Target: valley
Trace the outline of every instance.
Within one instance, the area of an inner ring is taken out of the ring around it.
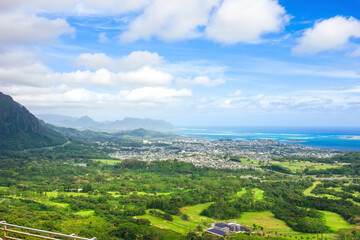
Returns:
[[[341,239],[345,236],[356,239],[360,228],[360,153],[314,148],[268,140],[241,141],[225,140],[211,141],[140,129],[111,133],[83,131],[55,126],[39,122],[30,112],[16,104],[12,104],[18,113],[22,118],[37,127],[28,129],[27,125],[17,125],[15,129],[23,134],[24,138],[12,138],[20,144],[16,147],[3,147],[0,151],[0,219],[13,224],[91,238],[95,237],[100,240],[133,239],[233,239],[319,239]],[[240,233],[214,235],[208,231],[214,223],[236,223],[251,230]],[[37,144],[29,140],[35,131],[39,138],[49,136],[63,141]],[[3,119],[3,126],[11,126],[12,118]],[[8,136],[9,131],[5,129],[2,136]]]

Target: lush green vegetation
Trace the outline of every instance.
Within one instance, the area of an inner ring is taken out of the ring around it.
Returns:
[[[6,151],[0,154],[0,219],[10,223],[65,233],[75,233],[81,236],[102,239],[215,239],[218,238],[203,231],[216,221],[232,221],[251,226],[258,236],[236,235],[226,237],[230,239],[256,239],[268,236],[268,239],[302,239],[313,238],[318,233],[325,233],[327,237],[335,237],[338,231],[345,236],[356,236],[356,234],[342,229],[355,229],[360,220],[360,207],[357,203],[360,195],[360,187],[356,179],[328,180],[316,180],[292,176],[297,172],[291,169],[291,175],[279,171],[227,170],[196,168],[191,164],[175,161],[158,162],[154,161],[149,163],[133,160],[118,161],[109,159],[105,153],[98,150],[90,143],[78,142],[76,140],[63,146],[27,152]],[[340,164],[337,168],[344,168],[356,164],[349,153],[349,165]],[[328,167],[322,171],[332,171],[336,168]]]
[[[39,120],[24,107],[14,101],[11,97],[0,92],[0,150],[4,150],[15,149],[20,150],[38,148],[61,145],[67,142],[65,138],[46,128],[41,125]]]

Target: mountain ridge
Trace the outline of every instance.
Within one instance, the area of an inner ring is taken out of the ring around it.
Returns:
[[[64,137],[57,134],[53,131],[45,128],[35,116],[23,106],[19,103],[13,100],[11,96],[4,94],[0,92],[0,149],[23,149],[30,148],[45,147],[63,144],[67,141]]]
[[[102,122],[98,122],[85,115],[79,118],[72,117],[68,116],[49,114],[41,114],[37,116],[47,123],[57,126],[62,127],[67,127],[74,128],[80,130],[89,130],[101,132],[107,132],[111,133],[116,132],[129,130],[133,130],[141,128],[154,131],[167,131],[173,129],[172,124],[164,120],[158,120],[147,118],[143,118],[145,119],[127,117],[122,120],[108,121]]]

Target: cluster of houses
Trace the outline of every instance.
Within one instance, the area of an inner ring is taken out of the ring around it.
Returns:
[[[215,235],[223,237],[228,234],[237,233],[242,233],[251,232],[251,228],[248,226],[241,225],[236,223],[214,223],[211,228],[210,228],[206,230],[205,231]]]

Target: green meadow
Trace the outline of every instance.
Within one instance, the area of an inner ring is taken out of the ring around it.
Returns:
[[[46,192],[46,196],[51,197],[58,197],[59,195],[74,196],[88,196],[88,194],[87,193],[79,192],[63,192],[54,191],[50,192]]]
[[[272,164],[281,166],[288,169],[293,173],[296,173],[301,172],[306,168],[313,170],[313,169],[320,170],[333,168],[337,168],[342,166],[346,164],[342,163],[333,164],[321,163],[308,162],[300,161],[288,161],[284,162],[274,161],[269,162]]]
[[[354,225],[352,225],[347,222],[338,214],[332,212],[326,211],[319,211],[323,213],[326,221],[326,225],[330,228],[331,231],[336,232],[341,229],[354,227]]]
[[[242,190],[237,192],[236,196],[237,195],[239,197],[240,197],[244,194],[246,193],[246,188],[242,188]]]
[[[85,210],[77,212],[73,213],[76,215],[83,216],[93,216],[95,212],[94,210]]]
[[[92,159],[90,160],[101,162],[105,164],[114,165],[118,163],[121,163],[122,161],[123,160],[111,159]]]

